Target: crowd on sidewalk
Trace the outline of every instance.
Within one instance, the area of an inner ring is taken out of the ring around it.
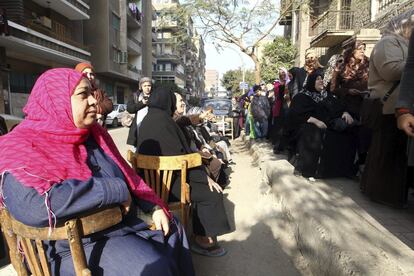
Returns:
[[[128,102],[123,124],[129,127],[128,143],[140,154],[159,156],[174,156],[199,152],[203,164],[186,172],[190,189],[193,239],[189,242],[183,227],[171,213],[166,205],[122,157],[105,128],[105,117],[112,109],[112,102],[96,84],[93,65],[81,62],[74,68],[57,68],[46,71],[37,79],[24,110],[26,118],[8,134],[4,122],[0,120],[0,166],[1,182],[0,202],[16,220],[31,226],[53,228],[67,218],[119,204],[124,214],[122,221],[113,227],[84,238],[82,242],[92,275],[190,275],[194,275],[190,251],[210,257],[221,257],[227,252],[218,241],[218,236],[232,232],[223,203],[223,191],[228,181],[227,168],[232,165],[229,139],[220,134],[211,108],[186,110],[185,102],[178,92],[162,87],[153,90],[151,79],[144,77],[139,82],[139,89]],[[360,182],[361,191],[373,200],[398,208],[406,207],[409,188],[414,184],[414,149],[411,139],[414,135],[414,81],[412,77],[414,69],[414,9],[393,18],[384,30],[382,38],[375,46],[369,59],[365,54],[366,46],[364,41],[351,41],[341,54],[332,56],[327,65],[323,67],[314,51],[306,52],[304,67],[280,68],[278,79],[270,85],[261,81],[238,99],[233,99],[234,136],[238,137],[241,127],[251,139],[269,139],[274,146],[274,153],[285,153],[299,175],[317,178],[344,177],[357,178]],[[74,270],[68,241],[45,241],[44,245],[53,275],[72,275]],[[178,201],[181,196],[180,175],[174,173],[168,202]],[[151,215],[155,226],[155,231],[140,217],[138,209]]]
[[[414,100],[412,75],[414,68],[414,35],[412,35],[414,9],[392,19],[383,30],[382,37],[374,47],[369,58],[365,55],[366,46],[364,41],[354,40],[349,42],[340,54],[333,55],[324,67],[319,62],[319,58],[312,49],[305,53],[305,62],[304,67],[280,68],[278,78],[271,84],[260,83],[236,100],[241,111],[238,119],[239,125],[250,139],[269,139],[274,146],[274,154],[286,154],[289,161],[294,165],[296,173],[306,177],[319,178],[348,177],[359,181],[361,191],[374,201],[399,208],[406,207],[409,188],[414,186],[413,161],[414,156],[411,138],[414,134],[413,106]]]

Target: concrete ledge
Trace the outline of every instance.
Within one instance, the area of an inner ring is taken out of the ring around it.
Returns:
[[[254,163],[258,165],[262,171],[264,180],[269,184],[281,211],[284,227],[278,231],[285,231],[279,236],[291,239],[279,242],[291,245],[293,240],[296,248],[290,250],[289,254],[294,258],[303,258],[307,264],[307,271],[314,275],[414,275],[414,252],[379,223],[349,196],[345,193],[343,188],[354,183],[347,179],[319,180],[314,181],[298,176],[293,175],[293,166],[285,160],[283,156],[273,154],[272,147],[265,141],[253,141],[243,138],[249,149]]]

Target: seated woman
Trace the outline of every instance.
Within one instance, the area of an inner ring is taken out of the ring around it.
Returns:
[[[221,192],[221,187],[213,181],[209,181],[204,166],[188,170],[187,180],[190,185],[190,193],[193,211],[193,231],[195,235],[195,240],[192,246],[192,250],[197,253],[209,256],[222,256],[227,252],[217,244],[216,237],[231,231],[225,211],[223,201],[223,196]],[[179,127],[172,118],[176,108],[176,99],[174,94],[160,87],[150,95],[148,107],[149,106],[148,114],[142,122],[138,142],[137,151],[143,154],[165,156],[180,155],[192,153],[184,135]],[[172,184],[170,200],[176,200],[180,198],[180,177],[175,177]]]
[[[62,221],[72,217],[108,206],[120,205],[124,212],[124,217],[120,224],[82,239],[88,265],[93,275],[195,275],[187,240],[182,227],[171,216],[164,204],[144,182],[139,178],[122,157],[106,130],[96,123],[96,100],[93,96],[89,80],[76,70],[59,68],[50,70],[41,75],[34,86],[24,110],[26,117],[12,132],[0,138],[0,171],[2,175],[2,201],[14,218],[28,225],[38,227],[53,226]],[[74,269],[67,241],[46,242],[46,248],[53,275],[74,275]],[[145,222],[138,217],[139,209],[151,214],[157,230],[151,231]]]
[[[296,155],[295,167],[299,171],[306,177],[330,177],[353,176],[355,172],[353,162],[355,157],[356,143],[355,132],[353,126],[354,122],[352,118],[335,96],[323,90],[323,75],[319,72],[314,72],[308,76],[307,82],[303,91],[297,94],[292,100],[286,126],[290,134],[291,139],[290,143],[291,149]]]
[[[185,105],[181,95],[177,93],[174,93],[176,98],[176,109],[173,116],[174,121],[177,123],[183,133],[192,152],[198,152],[202,157],[203,163],[206,167],[210,182],[211,181],[216,181],[223,189],[228,183],[228,177],[224,170],[226,166],[224,166],[224,160],[218,159],[211,147],[200,137],[195,129],[198,125],[202,123],[204,118],[207,118],[212,114],[208,111],[196,114],[184,115]]]

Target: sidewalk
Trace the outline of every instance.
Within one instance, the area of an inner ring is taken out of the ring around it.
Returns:
[[[347,179],[334,179],[310,181],[309,179],[293,175],[293,166],[286,161],[284,155],[274,155],[270,144],[263,141],[246,141],[252,155],[257,161],[278,203],[284,214],[283,222],[278,223],[285,223],[285,233],[291,237],[280,243],[295,243],[290,254],[294,257],[303,257],[307,262],[307,266],[313,275],[414,275],[414,197],[410,194],[408,209],[398,210],[372,202],[361,193],[357,182]]]

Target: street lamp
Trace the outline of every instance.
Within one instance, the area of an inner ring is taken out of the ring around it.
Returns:
[[[233,48],[230,47],[228,48],[236,52],[238,55],[241,61],[242,67],[241,65],[242,73],[242,94],[246,93],[245,92],[245,64],[240,52]]]

